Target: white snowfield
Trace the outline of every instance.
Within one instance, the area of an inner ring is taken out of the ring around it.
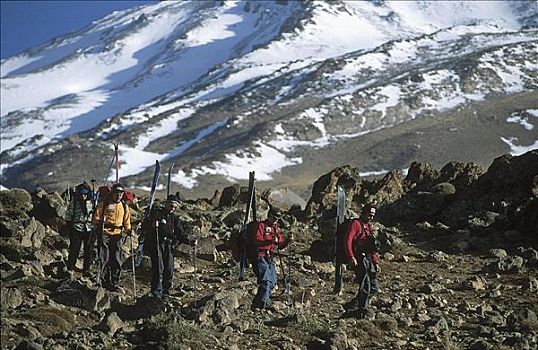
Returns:
[[[537,29],[521,30],[525,18],[538,11],[536,2],[492,1],[388,1],[384,3],[349,1],[339,5],[318,1],[307,4],[291,1],[284,5],[270,1],[226,1],[222,3],[205,1],[164,1],[159,3],[113,13],[83,29],[1,62],[1,151],[18,159],[10,164],[2,164],[2,170],[31,159],[39,148],[80,132],[97,128],[97,137],[145,123],[170,110],[176,111],[136,136],[135,147],[120,146],[123,177],[140,173],[156,161],[179,156],[193,145],[222,128],[240,124],[248,115],[230,115],[162,154],[145,151],[150,142],[174,133],[180,121],[193,117],[199,108],[239,92],[249,81],[261,85],[280,76],[290,78],[272,103],[283,103],[301,86],[302,78],[327,59],[347,57],[342,67],[321,79],[311,93],[333,98],[332,103],[350,103],[360,95],[375,95],[379,102],[364,110],[353,111],[361,121],[361,130],[346,134],[334,132],[325,121],[331,106],[305,110],[298,118],[307,118],[319,131],[320,137],[314,140],[301,140],[286,131],[286,123],[275,125],[275,137],[269,141],[258,140],[251,148],[226,155],[221,161],[191,169],[177,169],[174,181],[188,188],[196,186],[198,176],[213,174],[224,175],[232,181],[249,177],[247,168],[256,171],[259,180],[270,180],[272,173],[303,161],[296,151],[301,147],[326,147],[340,139],[355,137],[413,119],[423,111],[449,109],[484,98],[493,88],[482,86],[472,93],[461,91],[455,71],[431,68],[423,73],[424,80],[414,86],[401,86],[385,80],[386,70],[411,65],[427,65],[431,55],[442,61],[478,50],[489,51],[480,58],[481,67],[496,71],[502,83],[494,89],[507,93],[522,92],[529,81],[537,82],[538,64],[528,57],[528,50],[538,51]],[[399,107],[411,88],[423,89],[422,108],[395,120],[391,111]],[[502,59],[507,50],[521,57],[522,63],[511,65]],[[434,92],[440,84],[455,86],[439,95]],[[466,41],[459,52],[454,52],[451,45],[462,40]],[[513,144],[516,140],[503,139],[516,153],[522,150]],[[366,71],[373,78],[363,80]]]

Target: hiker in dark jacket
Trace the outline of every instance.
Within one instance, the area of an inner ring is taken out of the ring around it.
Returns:
[[[151,259],[152,272],[151,289],[151,293],[153,297],[167,301],[170,297],[170,290],[172,286],[174,263],[173,246],[178,243],[183,243],[195,245],[196,241],[189,241],[185,236],[184,226],[174,212],[179,205],[179,201],[174,195],[170,195],[167,199],[164,207],[153,207],[149,217],[142,223],[142,228],[145,233],[145,241],[144,246]]]
[[[71,271],[75,270],[76,264],[82,244],[84,255],[82,272],[86,277],[89,273],[93,257],[93,246],[94,242],[92,232],[92,220],[93,208],[90,199],[91,191],[87,183],[77,186],[75,195],[68,205],[65,218],[68,223],[70,243],[67,264],[67,269]]]
[[[119,284],[120,278],[122,261],[121,254],[122,234],[131,234],[131,213],[130,209],[122,200],[125,191],[123,186],[118,183],[113,185],[110,195],[98,205],[93,216],[94,231],[99,240],[99,247],[101,266],[100,276],[102,280],[98,282],[108,289],[116,292],[121,290]]]
[[[252,309],[271,309],[269,302],[272,290],[275,286],[277,282],[277,274],[273,257],[273,251],[276,246],[280,248],[285,248],[292,240],[291,236],[286,240],[283,239],[282,232],[277,223],[281,216],[280,210],[276,208],[270,208],[267,219],[258,223],[253,233],[254,237],[252,237],[254,248],[256,251],[256,261],[252,262],[253,270],[257,278],[258,288],[257,293],[252,303]]]
[[[375,207],[367,205],[362,210],[358,220],[353,220],[348,229],[345,239],[345,253],[349,264],[355,273],[359,287],[356,297],[348,303],[348,309],[347,313],[355,316],[359,318],[364,318],[367,311],[370,297],[378,291],[379,287],[376,275],[379,270],[379,256],[377,252],[377,243],[374,236],[369,222],[375,217],[376,211]]]

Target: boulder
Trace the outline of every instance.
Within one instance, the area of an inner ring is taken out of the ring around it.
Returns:
[[[103,288],[94,288],[89,286],[89,285],[78,280],[68,280],[59,286],[53,296],[54,301],[64,305],[78,307],[90,311],[97,311],[99,312],[110,308],[110,298]]]
[[[65,217],[68,203],[56,192],[48,193],[41,189],[39,189],[33,193],[34,208],[33,213],[35,218],[44,224],[51,227],[58,232],[63,231],[65,224]]]
[[[18,288],[6,288],[2,287],[0,291],[1,291],[1,298],[0,302],[2,310],[13,309],[17,307],[22,304],[23,300],[23,296],[21,292]]]
[[[428,189],[436,183],[439,176],[439,172],[429,163],[423,163],[413,162],[410,166],[406,177],[405,182],[411,187],[415,188],[415,190],[421,190]]]
[[[203,307],[198,317],[198,321],[201,323],[205,323],[212,322],[218,325],[229,325],[234,319],[233,315],[235,310],[240,306],[239,300],[246,296],[246,290],[239,288],[234,288],[221,291],[211,296]]]
[[[43,346],[35,342],[27,340],[24,340],[15,347],[15,350],[43,350]]]
[[[336,206],[337,192],[337,188],[340,184],[346,191],[346,207],[350,207],[354,205],[355,197],[360,197],[363,189],[363,182],[360,176],[358,169],[349,165],[345,165],[330,172],[323,175],[315,181],[312,191],[312,195],[306,205],[305,212],[305,216],[308,218],[316,217],[328,210],[332,210]]]
[[[466,164],[458,162],[450,162],[443,167],[440,171],[440,174],[438,180],[442,182],[447,182],[451,183],[454,187],[455,191],[460,191],[466,188],[474,182],[483,174],[483,170],[480,166],[473,163],[468,163]]]
[[[240,195],[242,191],[241,187],[237,184],[233,184],[235,185],[229,186],[224,188],[220,197],[219,204],[219,208],[230,207],[235,206],[237,203],[239,199]],[[247,189],[243,189],[245,192],[249,190]]]
[[[210,237],[203,237],[198,240],[197,249],[196,254],[197,258],[212,262],[217,261],[218,253],[216,248],[219,243],[214,239]],[[192,247],[186,244],[182,244],[176,247],[176,251],[181,254],[185,256],[191,257],[193,253]]]
[[[306,201],[297,194],[289,189],[285,188],[283,189],[268,189],[263,192],[262,197],[266,199],[268,203],[275,206],[287,211],[293,207],[299,207],[302,211],[306,206]]]
[[[20,189],[15,188],[10,190],[0,191],[0,211],[4,213],[8,211],[20,211],[25,213],[29,213],[33,208],[32,200],[31,196],[26,190]]]
[[[113,337],[117,331],[123,328],[124,326],[123,322],[116,312],[112,312],[103,318],[98,326],[98,329],[106,333],[110,336]]]

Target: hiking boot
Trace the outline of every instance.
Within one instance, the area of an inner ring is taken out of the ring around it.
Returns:
[[[122,288],[118,285],[110,285],[107,289],[112,292],[123,292]]]
[[[368,309],[366,310],[362,310],[362,315],[361,319],[370,320],[374,320],[375,318],[375,313],[372,311]]]
[[[263,310],[274,312],[278,311],[271,305],[265,305],[263,308]]]
[[[346,310],[341,316],[341,318],[354,318],[361,319],[362,317],[361,312],[358,308],[356,309]]]

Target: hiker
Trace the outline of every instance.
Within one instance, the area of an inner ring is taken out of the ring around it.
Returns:
[[[84,276],[89,276],[91,264],[93,259],[93,254],[94,236],[92,233],[92,221],[93,207],[90,200],[92,192],[88,184],[85,182],[76,187],[75,194],[68,205],[66,213],[66,221],[68,222],[70,243],[69,248],[69,253],[67,263],[67,270],[71,272],[75,270],[81,247],[83,244],[83,267],[82,271]]]
[[[369,222],[375,217],[376,212],[376,208],[367,204],[362,209],[359,219],[354,219],[348,227],[344,242],[345,253],[349,265],[355,273],[359,288],[357,295],[347,305],[347,314],[362,318],[366,316],[370,297],[377,292],[379,288],[376,274],[379,270],[378,263],[379,258],[377,244]]]
[[[121,291],[119,284],[122,263],[121,258],[122,234],[131,235],[131,212],[128,206],[122,200],[125,190],[121,184],[117,183],[113,185],[110,194],[100,202],[95,211],[93,218],[94,231],[98,239],[99,252],[101,264],[100,269],[100,281],[98,281],[102,286],[112,291]]]
[[[273,289],[277,282],[277,274],[273,257],[273,249],[277,246],[280,248],[284,248],[292,242],[293,237],[290,235],[287,240],[283,240],[281,229],[277,226],[277,221],[281,218],[282,214],[280,210],[275,207],[270,207],[268,214],[267,219],[256,224],[253,231],[252,237],[248,237],[253,241],[252,247],[256,250],[255,254],[256,258],[252,263],[254,273],[257,277],[258,288],[257,293],[252,303],[252,309],[267,309],[272,310],[269,300]]]
[[[169,195],[163,207],[155,206],[146,220],[142,223],[142,229],[145,234],[145,248],[150,256],[152,269],[151,292],[152,297],[167,302],[170,297],[170,290],[172,286],[174,263],[173,247],[178,243],[184,243],[192,245],[197,245],[197,240],[189,241],[185,236],[185,231],[183,225],[179,219],[174,213],[180,203],[175,195]]]

